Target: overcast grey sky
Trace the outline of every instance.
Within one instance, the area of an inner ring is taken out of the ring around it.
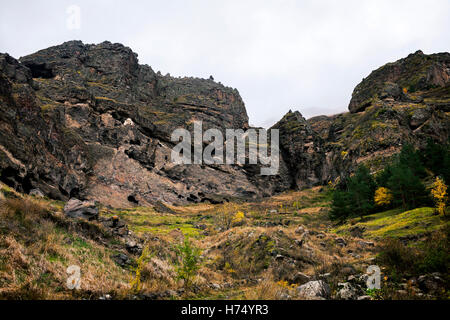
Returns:
[[[250,0],[118,1],[46,1],[2,0],[0,14],[0,52],[7,52],[16,58],[68,40],[81,40],[86,43],[98,43],[105,40],[122,43],[138,53],[140,63],[149,65],[155,70],[175,76],[192,76],[206,78],[210,75],[225,85],[237,88],[246,104],[251,124],[267,127],[279,120],[289,109],[298,110],[307,118],[322,114],[332,114],[346,111],[354,87],[373,70],[388,62],[394,61],[420,49],[427,53],[450,51],[450,0],[282,0],[276,1]],[[67,7],[77,5],[81,10],[81,22],[79,30],[67,28]]]

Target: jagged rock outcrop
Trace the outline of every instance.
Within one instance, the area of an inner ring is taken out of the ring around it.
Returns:
[[[377,100],[363,112],[353,114],[345,113],[328,117],[316,117],[308,119],[308,123],[323,138],[323,145],[327,160],[324,169],[324,173],[331,180],[350,174],[360,163],[364,163],[374,172],[382,168],[389,160],[393,156],[399,152],[404,144],[408,143],[422,149],[426,144],[427,140],[431,139],[437,142],[444,143],[448,141],[450,134],[450,115],[441,108],[431,104],[420,103],[419,104]]]
[[[294,112],[290,111],[278,122],[270,129],[278,129],[280,137],[280,150],[290,170],[295,188],[302,188],[320,184],[327,181],[323,174],[323,166],[325,162],[325,155],[323,147],[323,141],[306,120],[298,111]]]
[[[355,88],[350,106],[350,112],[329,116],[319,116],[306,120],[297,112],[289,112],[273,128],[280,128],[281,149],[295,181],[295,187],[301,187],[324,183],[350,175],[360,163],[364,163],[374,172],[382,168],[392,156],[398,153],[404,144],[409,143],[419,148],[424,147],[428,139],[443,143],[448,141],[450,133],[450,85],[449,81],[450,67],[450,53],[426,55],[419,51],[404,59],[385,65],[374,72]]]
[[[350,112],[354,113],[363,111],[378,99],[388,99],[396,101],[411,102],[422,102],[424,97],[420,92],[440,88],[448,87],[450,84],[450,53],[443,53],[428,55],[419,50],[405,58],[392,63],[387,64],[374,71],[359,84],[355,87],[349,106]]]
[[[71,41],[21,58],[20,62],[6,54],[0,54],[0,160],[1,180],[23,192],[38,188],[45,194],[53,198],[66,200],[72,197],[97,200],[103,203],[118,206],[160,202],[175,203],[198,202],[204,200],[231,197],[254,198],[285,190],[290,186],[289,175],[285,172],[277,176],[267,177],[260,176],[258,166],[240,165],[225,166],[175,165],[169,160],[173,144],[170,140],[171,131],[179,127],[191,129],[194,120],[203,121],[203,129],[248,128],[248,118],[244,104],[237,90],[225,87],[211,80],[191,78],[175,78],[155,72],[148,66],[139,64],[136,54],[123,45],[106,42],[96,45],[86,45],[79,41]]]
[[[356,87],[349,108],[351,112],[332,116],[321,116],[312,118],[307,121],[324,142],[324,149],[327,155],[327,160],[324,171],[331,179],[348,174],[354,170],[359,163],[366,163],[374,172],[383,167],[390,157],[399,152],[402,146],[407,143],[412,144],[419,148],[424,147],[428,138],[443,143],[448,142],[450,131],[450,84],[449,80],[450,70],[450,53],[445,53],[426,55],[419,51],[403,59],[386,65],[376,70]]]
[[[89,220],[94,220],[98,218],[99,212],[98,208],[96,206],[94,201],[81,201],[77,199],[73,198],[68,201],[64,207],[64,213],[68,216],[72,218],[83,218]]]

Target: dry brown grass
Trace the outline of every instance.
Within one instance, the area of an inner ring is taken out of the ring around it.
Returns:
[[[293,299],[297,298],[297,293],[295,287],[284,281],[276,281],[273,277],[273,270],[268,270],[264,275],[260,282],[255,286],[247,289],[245,293],[245,299],[254,300],[276,300]]]
[[[182,288],[182,283],[177,282],[174,267],[177,257],[173,248],[183,237],[182,230],[192,230],[197,223],[205,226],[208,233],[191,238],[193,244],[203,250],[203,262],[195,280],[195,290],[182,296],[187,298],[206,297],[220,291],[237,298],[266,299],[297,298],[291,287],[292,275],[298,272],[306,273],[312,278],[318,278],[320,273],[332,272],[338,277],[337,267],[359,262],[346,251],[351,250],[361,255],[361,260],[369,257],[371,253],[358,247],[356,238],[346,237],[347,247],[341,248],[336,245],[336,236],[328,232],[323,193],[316,199],[318,189],[286,193],[261,202],[239,203],[228,203],[220,205],[200,204],[182,207],[168,206],[177,213],[165,216],[147,208],[126,212],[129,217],[136,212],[140,219],[129,219],[129,223],[136,222],[136,226],[145,226],[146,219],[153,219],[152,228],[139,234],[156,255],[144,266],[141,274],[142,286],[141,293],[157,293]],[[126,299],[131,297],[129,282],[133,275],[132,268],[120,268],[111,258],[119,252],[125,253],[133,260],[137,259],[126,252],[123,246],[97,222],[77,221],[65,217],[60,204],[56,205],[50,201],[16,194],[16,199],[8,198],[1,203],[0,215],[0,299],[74,299],[84,298],[95,299],[107,293],[115,298]],[[70,265],[80,265],[82,274],[82,289],[77,292],[66,289],[65,282],[67,278],[66,269]],[[319,239],[316,235],[307,236],[302,247],[295,242],[302,237],[294,231],[300,224],[313,231],[322,233],[324,237]],[[239,210],[245,214],[245,225],[235,225],[230,221]],[[174,229],[167,233],[159,232],[158,225],[161,219],[161,229]],[[211,284],[219,284],[221,289],[212,289]],[[225,213],[229,219],[224,219],[221,213]],[[283,255],[283,259],[276,259],[277,255]],[[270,213],[274,208],[278,213]]]
[[[1,201],[0,212],[0,250],[1,254],[0,267],[0,298],[7,299],[65,299],[76,296],[85,297],[94,297],[106,292],[116,291],[120,290],[128,273],[117,266],[110,258],[111,252],[101,244],[82,236],[73,221],[66,221],[64,217],[55,212],[49,211],[50,204],[44,200],[36,199],[26,196],[19,198],[7,198]],[[82,289],[78,292],[73,292],[64,287],[67,277],[66,270],[69,265],[79,265],[82,273]]]

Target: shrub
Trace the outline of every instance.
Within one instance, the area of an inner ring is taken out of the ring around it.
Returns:
[[[177,255],[179,259],[180,264],[176,268],[177,280],[184,280],[184,285],[186,289],[190,287],[200,267],[200,259],[201,253],[200,249],[195,247],[186,236],[182,245],[177,245],[176,248]]]
[[[233,225],[238,225],[242,223],[245,217],[244,213],[242,211],[238,211],[233,217],[232,222]]]
[[[141,274],[146,264],[154,255],[154,254],[150,252],[148,245],[146,245],[143,250],[140,256],[137,260],[137,265],[134,269],[134,275],[131,280],[130,283],[130,291],[134,294],[135,294],[139,293],[142,289]]]
[[[387,206],[392,203],[393,198],[392,194],[390,190],[384,187],[381,187],[376,190],[374,200],[376,205],[381,206]]]
[[[35,226],[36,221],[38,221],[42,218],[46,217],[48,211],[36,200],[25,198],[7,198],[1,201],[0,212],[0,216],[3,216],[5,218],[14,218],[26,227],[29,228]]]
[[[447,187],[444,182],[440,177],[437,177],[434,184],[432,189],[431,192],[436,203],[437,211],[441,214],[445,214],[445,210],[447,198]]]
[[[227,203],[222,206],[217,216],[217,225],[221,227],[223,231],[230,229],[232,227],[233,223],[237,211],[237,205],[232,203]]]
[[[445,229],[435,233],[425,241],[424,245],[422,249],[423,253],[417,264],[418,264],[418,271],[422,273],[440,272],[447,275],[449,268],[450,270],[449,239],[450,228],[448,225]]]
[[[405,277],[405,275],[419,275],[426,273],[440,272],[444,274],[448,273],[450,267],[449,240],[450,227],[448,225],[445,229],[432,233],[419,247],[410,247],[404,244],[400,241],[396,239],[389,239],[385,241],[381,248],[381,252],[377,258],[377,262],[387,267],[391,277],[395,280],[399,276]]]
[[[381,251],[377,259],[379,263],[387,267],[390,272],[390,277],[396,278],[397,276],[412,272],[417,259],[417,252],[412,248],[405,245],[398,239],[391,238],[386,240],[381,247]]]

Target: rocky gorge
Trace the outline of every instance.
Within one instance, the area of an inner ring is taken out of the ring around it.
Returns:
[[[203,129],[240,129],[248,135],[250,127],[244,102],[236,89],[226,87],[212,79],[178,78],[156,72],[149,66],[139,64],[136,53],[123,45],[106,42],[94,45],[71,41],[16,59],[5,53],[0,56],[0,299],[223,299],[278,300],[311,299],[317,300],[448,299],[448,217],[428,205],[409,208],[381,206],[363,216],[356,210],[346,221],[334,221],[330,216],[336,183],[351,176],[364,163],[374,176],[408,143],[421,150],[430,140],[443,144],[449,141],[450,121],[450,53],[427,55],[420,51],[375,70],[356,87],[349,105],[349,112],[305,119],[299,111],[291,110],[267,131],[279,129],[280,167],[277,175],[263,177],[260,164],[174,164],[170,159],[172,147],[171,134],[176,128],[185,128],[192,132],[196,121],[202,121]],[[67,288],[67,266],[79,266],[83,276],[80,291]],[[370,289],[367,281],[373,264],[380,266],[381,289]],[[192,282],[182,272],[181,264],[196,259]],[[430,187],[435,172],[424,178]]]
[[[175,165],[170,160],[170,151],[174,144],[170,139],[172,131],[180,127],[191,129],[194,121],[202,121],[204,129],[216,128],[222,131],[231,128],[246,130],[250,128],[244,103],[237,90],[223,86],[212,79],[176,78],[153,71],[150,66],[138,64],[137,53],[122,45],[105,42],[96,45],[84,44],[80,41],[71,41],[16,59],[6,54],[0,54],[0,180],[23,193],[38,192],[53,199],[66,201],[71,198],[96,201],[115,207],[135,205],[181,204],[205,202],[218,203],[231,199],[259,199],[292,189],[301,189],[324,184],[350,174],[360,162],[367,164],[374,172],[407,142],[421,148],[428,138],[441,142],[448,141],[450,126],[450,53],[426,55],[419,51],[405,58],[377,69],[356,87],[349,105],[349,113],[305,119],[299,111],[290,112],[270,129],[280,129],[280,169],[276,176],[260,176],[259,165]]]

